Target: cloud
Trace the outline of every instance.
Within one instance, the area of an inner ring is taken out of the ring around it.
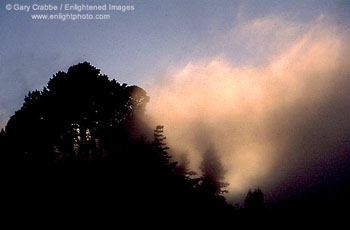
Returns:
[[[225,180],[230,183],[229,190],[232,194],[245,193],[249,187],[261,186],[267,190],[279,189],[286,180],[296,174],[295,170],[302,168],[312,176],[303,175],[301,181],[306,181],[314,175],[313,170],[318,170],[315,164],[335,156],[331,151],[336,143],[342,143],[349,137],[350,119],[350,102],[345,92],[350,92],[349,64],[350,52],[348,39],[338,34],[336,27],[323,16],[309,23],[299,24],[295,22],[289,22],[279,17],[272,16],[256,19],[238,26],[233,30],[237,37],[242,39],[243,43],[267,60],[264,65],[237,66],[221,56],[210,60],[194,60],[182,68],[163,77],[161,84],[155,84],[147,87],[151,97],[148,112],[151,125],[164,124],[168,143],[173,152],[187,153],[193,169],[198,170],[203,152],[213,145],[226,170]],[[294,185],[298,183],[294,177],[289,182]],[[230,31],[227,37],[228,43],[232,39]]]

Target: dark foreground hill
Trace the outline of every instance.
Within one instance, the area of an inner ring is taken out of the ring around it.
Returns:
[[[37,213],[39,219],[47,215],[60,219],[67,219],[80,215],[84,220],[103,219],[113,220],[124,217],[131,217],[136,220],[144,216],[156,222],[163,218],[171,220],[201,216],[203,223],[218,218],[225,222],[229,222],[238,215],[233,207],[227,203],[223,195],[226,184],[215,177],[215,172],[207,161],[203,167],[203,177],[190,171],[185,163],[180,164],[172,160],[165,141],[164,126],[159,126],[149,129],[140,121],[149,98],[144,90],[136,86],[129,86],[110,79],[89,63],[85,62],[69,68],[68,72],[59,72],[53,76],[43,90],[30,92],[25,98],[23,105],[10,119],[5,130],[1,130],[0,145],[2,157],[2,167],[5,177],[4,184],[10,213],[29,215]]]

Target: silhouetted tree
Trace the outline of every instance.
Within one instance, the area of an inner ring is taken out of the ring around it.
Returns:
[[[82,160],[90,160],[101,155],[103,146],[112,130],[122,129],[124,122],[135,114],[144,111],[145,104],[149,99],[144,90],[135,86],[121,85],[114,80],[109,80],[107,76],[100,74],[100,70],[85,62],[69,68],[68,72],[59,72],[50,79],[47,87],[40,91],[29,92],[21,109],[12,116],[6,127],[6,132],[13,143],[13,151],[21,158],[25,158],[31,161],[49,162],[75,159]]]
[[[248,212],[258,214],[258,213],[262,213],[264,210],[264,197],[263,193],[260,188],[258,188],[253,191],[250,188],[245,199],[244,207]]]
[[[161,164],[164,165],[168,165],[171,158],[168,153],[167,150],[170,148],[166,145],[165,140],[166,138],[163,133],[164,131],[164,126],[158,125],[154,131],[154,147],[156,154],[159,158]]]
[[[50,79],[47,86],[42,91],[36,90],[28,93],[21,108],[11,117],[5,129],[0,132],[0,149],[2,156],[9,156],[5,162],[8,175],[18,175],[13,181],[17,186],[8,186],[37,202],[41,200],[45,202],[50,201],[53,207],[63,207],[67,213],[72,206],[81,212],[92,213],[109,208],[118,213],[128,210],[145,210],[141,213],[151,212],[149,207],[160,212],[169,214],[192,213],[204,213],[208,211],[212,213],[230,213],[228,204],[222,195],[227,184],[223,182],[224,170],[214,151],[209,149],[204,155],[201,167],[203,177],[193,178],[194,173],[190,171],[186,159],[179,165],[171,159],[164,132],[164,126],[158,125],[153,132],[154,140],[149,140],[153,133],[139,119],[144,113],[149,98],[142,88],[120,84],[115,80],[111,80],[88,62],[84,62],[70,67],[67,72],[59,72]]]
[[[5,133],[4,129],[1,129],[0,134],[0,145],[3,146],[1,145],[5,144],[6,133]]]
[[[176,173],[185,177],[187,177],[189,178],[194,176],[198,174],[197,173],[191,170],[190,167],[190,162],[186,154],[180,154],[178,161],[178,163],[176,169]]]
[[[214,149],[213,148],[209,148],[203,155],[203,159],[200,167],[202,174],[201,183],[201,187],[205,189],[206,192],[216,195],[222,194],[227,192],[224,188],[228,186],[228,183],[224,182],[223,182],[225,171]]]
[[[193,199],[197,202],[196,207],[199,208],[198,211],[202,215],[209,219],[205,221],[208,221],[214,218],[215,219],[220,219],[224,218],[228,214],[232,214],[233,208],[231,205],[228,205],[225,198],[222,194],[227,192],[223,189],[229,184],[223,182],[224,176],[225,171],[214,149],[210,147],[203,155],[203,159],[200,168],[203,175],[198,179],[194,190],[196,195]]]
[[[5,129],[1,129],[0,134],[0,150],[3,163],[4,162],[9,163],[6,161],[10,160],[8,158],[7,152],[8,153],[7,147],[8,148],[7,136],[4,130]]]

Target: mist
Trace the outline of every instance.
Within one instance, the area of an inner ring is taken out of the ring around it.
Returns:
[[[265,193],[267,200],[289,192],[294,193],[305,191],[314,185],[339,178],[348,170],[343,162],[350,162],[346,149],[349,145],[350,135],[350,100],[348,94],[350,90],[350,50],[348,37],[327,16],[321,15],[308,23],[301,23],[288,21],[278,16],[259,18],[239,24],[220,37],[229,44],[240,42],[253,52],[251,63],[237,65],[224,55],[192,61],[182,68],[170,71],[166,74],[159,77],[152,85],[148,84],[145,88],[149,93],[151,99],[147,109],[148,121],[149,125],[160,124],[164,125],[168,144],[174,154],[179,153],[187,155],[192,169],[199,172],[203,154],[211,148],[219,157],[226,173],[225,180],[228,184],[229,197],[239,197],[246,193],[249,188],[261,187]]]

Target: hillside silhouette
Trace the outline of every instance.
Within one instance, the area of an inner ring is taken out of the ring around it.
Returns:
[[[193,173],[188,166],[188,160],[184,158],[180,163],[174,161],[168,152],[169,148],[166,143],[165,127],[161,125],[151,128],[141,122],[149,98],[143,88],[118,83],[115,79],[111,80],[88,62],[84,62],[70,67],[67,72],[57,72],[42,91],[36,90],[28,93],[21,108],[12,116],[0,134],[0,147],[3,160],[2,165],[5,172],[8,191],[12,207],[21,206],[24,213],[31,213],[33,206],[63,214],[63,219],[76,214],[87,218],[115,218],[121,215],[135,218],[149,216],[156,222],[162,219],[179,219],[187,217],[202,216],[202,224],[219,218],[225,224],[243,213],[228,203],[223,195],[228,184],[223,181],[224,171],[214,152],[210,149],[204,154],[200,173]],[[249,202],[249,207],[254,206],[253,199]],[[258,201],[259,205],[263,202],[262,197]]]

